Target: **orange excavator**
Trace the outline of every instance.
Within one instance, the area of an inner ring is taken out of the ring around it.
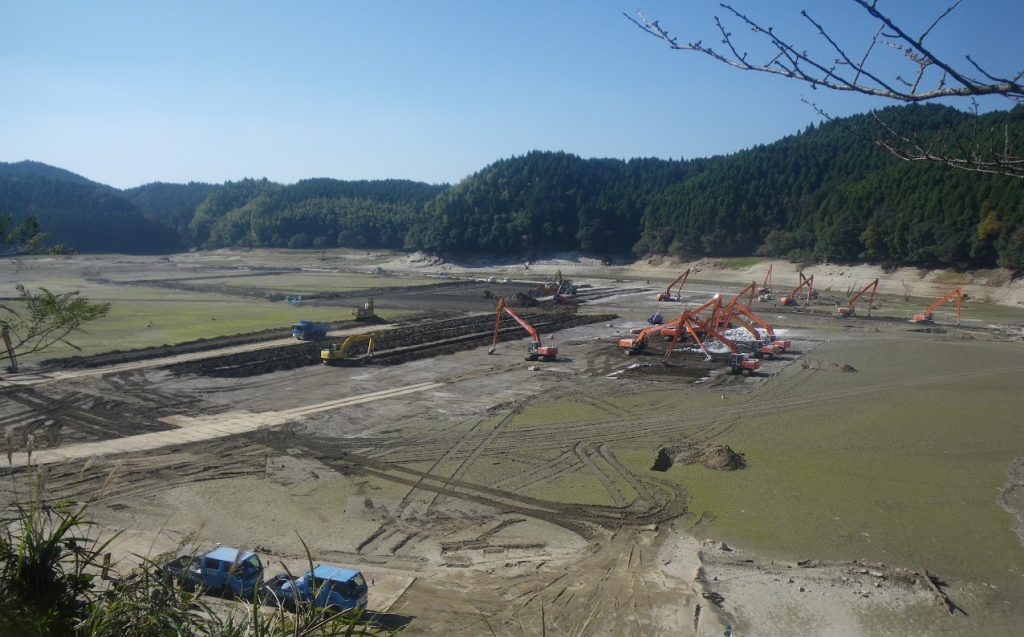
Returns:
[[[869,290],[871,290],[871,295],[868,304],[869,313],[875,298],[878,284],[880,280],[876,279],[867,285],[853,296],[849,299],[848,305],[836,307],[836,316],[841,317],[855,316],[855,303]]]
[[[689,317],[694,321],[693,325],[697,332],[701,334],[705,333],[704,326],[704,322],[717,320],[719,312],[721,311],[722,303],[721,295],[717,294],[701,305],[690,310]],[[661,326],[660,335],[667,339],[674,338],[677,324],[675,318],[667,323]],[[704,319],[700,317],[706,313],[708,313]]]
[[[757,295],[767,295],[772,293],[772,289],[770,288],[770,284],[772,273],[773,264],[769,264],[769,267],[767,271],[766,275],[762,284],[757,290]]]
[[[961,316],[961,307],[962,301],[968,297],[960,287],[952,290],[931,305],[922,313],[914,315],[912,322],[917,323],[934,323],[932,316],[935,310],[950,300],[956,297],[956,307],[957,325],[959,325]]]
[[[668,359],[673,351],[679,339],[684,332],[688,333],[704,354],[707,359],[711,361],[711,356],[704,346],[700,333],[704,328],[703,324],[695,318],[695,314],[693,310],[686,310],[674,321],[675,327],[671,342],[664,354],[664,361]]]
[[[813,275],[806,277],[800,272],[800,282],[788,295],[784,295],[780,300],[783,305],[788,306],[794,306],[798,305],[798,301],[797,296],[803,288],[807,288],[805,300],[805,305],[812,298],[813,288]]]
[[[619,339],[618,346],[629,356],[636,355],[646,351],[652,334],[659,332],[671,325],[671,329],[675,332],[675,325],[674,320],[666,324],[659,324],[651,325],[643,329],[636,335],[626,338]]]
[[[619,339],[618,345],[628,355],[640,354],[647,349],[651,335],[658,334],[666,338],[675,338],[680,319],[678,317],[667,322],[648,326],[635,335],[627,338]],[[679,317],[685,316],[695,319],[699,314],[720,303],[720,295],[715,295],[712,299],[693,309],[684,311]],[[702,330],[704,326],[700,325],[700,330]]]
[[[810,300],[818,299],[819,295],[818,291],[814,288],[813,284],[813,280],[809,280],[803,275],[802,270],[799,273],[801,280],[806,281],[808,286],[809,290],[807,297]],[[813,279],[813,274],[811,278]]]
[[[690,272],[689,268],[669,284],[663,292],[659,293],[657,300],[660,301],[676,301],[680,300],[681,291],[687,279]],[[677,288],[674,295],[672,292],[673,288]]]
[[[771,358],[778,354],[782,354],[791,347],[791,341],[787,339],[780,339],[776,337],[773,327],[763,319],[757,315],[747,306],[740,304],[729,310],[730,314],[729,319],[734,321],[748,331],[755,338],[755,355]],[[764,331],[764,335],[753,326],[760,326]]]
[[[722,305],[716,318],[717,326],[727,329],[730,325],[730,321],[738,305],[742,305],[740,299],[749,293],[748,306],[753,303],[755,291],[757,287],[756,281],[753,281],[733,297],[729,302]]]
[[[716,339],[728,348],[730,351],[728,362],[731,374],[737,374],[750,375],[759,369],[761,364],[760,361],[744,352],[740,352],[735,342],[728,338],[713,325],[707,325],[707,334]]]
[[[556,360],[558,352],[557,346],[544,346],[536,329],[506,305],[503,297],[500,297],[497,305],[495,326],[492,344],[487,353],[494,355],[498,341],[503,310],[531,335],[533,339],[528,348],[528,352],[525,360],[534,361],[541,359],[548,361]]]

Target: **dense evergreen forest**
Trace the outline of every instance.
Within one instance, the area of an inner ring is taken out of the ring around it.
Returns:
[[[164,252],[195,247],[411,248],[451,255],[482,253],[529,257],[553,251],[580,250],[598,255],[671,254],[683,257],[761,255],[801,260],[871,261],[880,263],[964,267],[1000,266],[1024,271],[1024,179],[955,170],[931,163],[899,161],[867,140],[878,123],[868,114],[811,127],[775,142],[725,156],[686,160],[634,159],[582,159],[569,153],[537,151],[493,163],[455,185],[433,185],[401,180],[357,181],[312,178],[288,186],[257,178],[215,185],[153,183],[122,191],[35,161],[0,165],[0,214],[19,220],[33,214],[54,243],[63,242],[81,251]],[[1014,148],[1024,148],[1024,106],[976,117],[937,104],[886,108],[879,113],[892,125],[924,136],[953,126],[972,139],[991,134],[999,144],[1007,131]]]

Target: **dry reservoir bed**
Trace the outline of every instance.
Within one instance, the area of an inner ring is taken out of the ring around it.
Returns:
[[[614,344],[636,321],[607,318],[625,302],[595,300],[587,311],[606,314],[593,324],[560,323],[542,333],[561,348],[559,362],[524,362],[526,340],[505,334],[495,356],[486,355],[486,338],[392,364],[334,367],[241,362],[247,373],[219,373],[240,363],[215,359],[183,368],[146,367],[109,375],[87,375],[5,389],[1,420],[16,436],[34,432],[35,459],[85,443],[181,432],[150,448],[45,465],[50,497],[94,498],[112,469],[116,474],[90,510],[107,529],[132,529],[135,544],[164,549],[193,531],[197,542],[257,547],[275,559],[301,558],[303,541],[322,560],[365,568],[412,584],[372,609],[408,618],[407,634],[721,634],[728,624],[740,634],[971,634],[1021,625],[1024,594],[1024,552],[1005,504],[1020,503],[1006,474],[1023,450],[1020,345],[981,331],[914,332],[904,323],[786,315],[780,320],[798,353],[768,361],[754,378],[728,375],[721,364],[681,351],[662,367],[657,343],[653,355],[627,359]],[[32,470],[18,469],[2,484],[31,490]],[[716,462],[718,445],[727,445],[743,461]],[[937,589],[956,607],[952,616],[939,603]],[[188,429],[221,433],[190,441]]]

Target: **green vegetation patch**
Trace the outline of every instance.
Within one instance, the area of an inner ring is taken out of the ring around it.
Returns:
[[[437,280],[418,277],[394,277],[355,273],[313,272],[269,275],[241,274],[227,278],[201,279],[190,279],[189,283],[214,286],[247,287],[283,294],[306,294],[332,292],[345,292],[364,289],[426,285],[435,284]]]
[[[330,321],[351,320],[350,312],[342,308],[296,307],[281,303],[225,299],[218,301],[190,300],[185,294],[169,293],[161,300],[149,299],[133,302],[126,300],[113,303],[108,315],[88,325],[85,332],[73,335],[70,340],[81,349],[80,353],[67,345],[58,345],[27,359],[40,358],[57,358],[82,354],[87,355],[119,350],[127,350],[272,329],[285,329],[298,320]]]
[[[1018,347],[985,343],[928,342],[862,343],[855,349],[843,349],[846,345],[823,345],[814,354],[837,355],[842,359],[822,359],[826,367],[807,374],[793,394],[833,396],[830,401],[758,416],[756,393],[745,423],[717,440],[745,454],[749,468],[733,472],[715,472],[700,466],[675,466],[662,476],[684,487],[690,493],[690,522],[701,520],[696,532],[792,559],[870,559],[917,568],[927,565],[945,576],[995,583],[1024,592],[1024,555],[1009,516],[995,501],[1012,461],[1024,451],[1024,429],[1018,424],[1024,401],[1018,385],[1024,365],[1020,364]],[[833,372],[828,363],[853,360],[858,373]]]
[[[764,261],[764,259],[760,257],[738,257],[736,258],[731,258],[721,261],[726,268],[735,269],[745,269],[756,265]]]

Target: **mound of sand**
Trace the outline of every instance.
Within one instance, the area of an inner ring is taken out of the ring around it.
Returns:
[[[659,471],[666,471],[677,462],[688,465],[699,464],[713,470],[728,471],[746,468],[746,462],[743,454],[732,449],[726,445],[713,445],[703,446],[683,445],[685,446],[663,447],[659,449],[652,470]]]
[[[833,362],[826,366],[822,365],[821,361],[814,360],[808,361],[804,359],[801,363],[802,369],[819,370],[825,369],[830,371],[834,371],[844,373],[855,373],[859,370],[847,363],[839,363]]]

